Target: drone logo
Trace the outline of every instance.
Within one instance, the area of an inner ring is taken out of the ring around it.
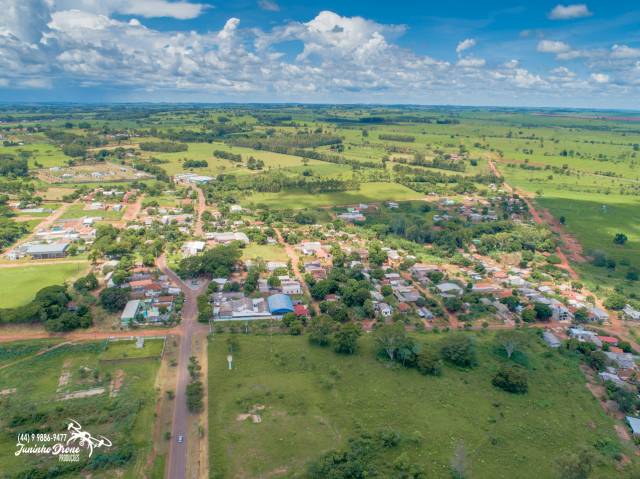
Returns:
[[[78,446],[87,448],[89,452],[89,456],[91,458],[94,448],[111,447],[112,445],[111,441],[104,436],[94,437],[88,432],[82,430],[82,426],[76,421],[74,419],[70,419],[67,430],[70,431],[70,436],[66,443],[68,445],[77,443]]]

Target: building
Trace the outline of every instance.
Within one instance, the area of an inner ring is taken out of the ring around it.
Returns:
[[[131,322],[135,321],[135,319],[140,309],[141,301],[139,300],[131,300],[127,302],[127,303],[121,315],[121,324],[124,326],[128,326]]]
[[[437,288],[441,295],[445,297],[450,296],[457,296],[462,295],[463,291],[462,287],[455,283],[447,282],[437,284]]]
[[[249,238],[245,233],[241,232],[214,232],[212,233],[206,233],[205,237],[208,239],[212,239],[219,243],[226,244],[235,241],[239,241],[249,244]]]
[[[623,315],[626,319],[637,321],[640,321],[640,311],[637,310],[631,306],[632,305],[627,304],[622,311]]]
[[[552,348],[556,348],[560,347],[561,343],[560,341],[552,332],[548,331],[544,331],[543,334],[543,338],[545,342],[548,346]]]
[[[638,418],[630,416],[626,416],[626,420],[630,427],[632,432],[633,436],[640,436],[640,418]]]
[[[186,241],[182,247],[182,251],[185,256],[193,256],[204,250],[205,246],[205,241]]]
[[[294,312],[293,304],[290,297],[285,294],[276,294],[268,297],[267,300],[270,313],[278,316],[293,312]]]
[[[205,184],[211,182],[216,178],[212,177],[190,173],[185,173],[183,174],[179,174],[175,175],[174,179],[176,183],[199,184]]]
[[[213,312],[216,320],[247,320],[268,319],[272,317],[266,301],[262,298],[250,298],[242,297],[235,299],[228,298],[223,295],[217,295],[214,304]]]
[[[27,246],[25,250],[25,254],[32,257],[34,259],[45,259],[64,258],[69,244],[68,242],[60,242],[62,243],[44,244],[32,244]]]
[[[283,294],[288,295],[297,295],[302,294],[301,286],[299,282],[294,280],[281,281],[281,290]]]

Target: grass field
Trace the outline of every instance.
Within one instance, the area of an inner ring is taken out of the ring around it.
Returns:
[[[422,195],[402,185],[394,183],[373,182],[362,184],[359,190],[312,195],[303,191],[285,191],[277,193],[256,193],[246,198],[242,203],[246,205],[265,205],[272,208],[281,209],[296,209],[356,204],[360,203],[379,202],[389,200],[403,201],[421,199]]]
[[[126,207],[119,211],[109,210],[86,210],[84,204],[74,204],[62,215],[61,219],[74,219],[86,217],[100,217],[105,220],[117,220],[121,219]]]
[[[86,264],[78,263],[67,263],[37,266],[31,266],[4,268],[0,268],[0,285],[2,285],[2,294],[0,297],[0,308],[6,308],[15,307],[29,302],[39,290],[47,286],[57,284],[61,284],[84,273],[88,266],[88,261]]]
[[[271,245],[269,244],[263,245],[251,243],[242,250],[242,260],[260,258],[264,260],[281,261],[287,261],[288,259],[286,252],[282,246],[278,244]]]
[[[81,466],[93,461],[90,476],[97,479],[115,477],[131,479],[142,477],[147,467],[147,458],[151,449],[156,395],[153,386],[159,363],[159,355],[145,359],[118,361],[103,361],[99,359],[105,348],[105,343],[84,343],[62,346],[41,356],[29,357],[16,364],[0,370],[0,388],[17,390],[0,398],[0,461],[2,472],[13,478],[19,472],[24,477],[36,477],[36,471],[64,465],[53,456],[14,456],[18,434],[25,432],[65,433],[70,417],[75,420],[94,436],[105,435],[112,443],[112,447],[95,450],[91,459],[84,448],[79,456]],[[63,395],[88,390],[93,388],[104,388],[104,392],[96,395],[65,400]],[[76,470],[55,477],[69,478],[85,476]],[[128,347],[132,356],[135,351],[135,343],[119,343],[120,348]]]
[[[391,366],[375,358],[371,337],[360,338],[361,350],[354,356],[340,356],[327,349],[311,346],[305,337],[273,336],[239,336],[240,350],[234,356],[234,370],[228,371],[226,359],[227,351],[224,336],[217,336],[209,346],[209,406],[211,477],[303,477],[307,464],[329,450],[345,446],[348,439],[366,431],[373,432],[388,428],[398,432],[403,439],[398,447],[388,451],[378,462],[389,465],[401,454],[423,467],[428,478],[450,478],[449,464],[457,443],[464,441],[473,478],[558,478],[555,463],[559,458],[585,444],[592,444],[598,439],[608,441],[615,449],[619,448],[612,424],[586,387],[576,359],[548,349],[536,340],[528,347],[529,394],[513,395],[495,389],[489,383],[501,360],[493,353],[490,334],[478,338],[479,366],[469,372],[447,367],[441,377],[422,376],[416,371]],[[603,461],[591,478],[611,478],[617,474],[608,461]],[[237,415],[249,412],[257,405],[265,406],[259,413],[263,422],[239,421]],[[440,335],[425,335],[418,338],[420,342],[431,344],[439,340]],[[421,438],[418,445],[406,438]]]
[[[66,165],[66,161],[72,159],[63,153],[60,147],[46,143],[34,143],[21,146],[7,147],[0,145],[0,154],[6,153],[18,156],[21,151],[30,153],[29,164],[29,168],[37,168],[38,166],[46,168],[57,166],[62,166]]]

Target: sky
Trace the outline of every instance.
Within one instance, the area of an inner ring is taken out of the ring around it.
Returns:
[[[185,0],[0,0],[0,101],[121,102],[274,102],[518,106],[640,109],[640,2],[626,0],[590,1],[586,3],[490,0],[476,1],[395,1]]]

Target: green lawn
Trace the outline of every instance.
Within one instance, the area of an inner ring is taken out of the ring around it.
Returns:
[[[84,273],[88,267],[88,263],[66,263],[37,266],[31,266],[4,268],[0,268],[0,285],[3,293],[0,298],[0,308],[6,308],[15,307],[29,302],[39,290],[47,286],[57,284],[61,284]]]
[[[421,199],[422,195],[400,184],[380,182],[362,183],[360,190],[320,194],[312,195],[304,191],[293,191],[289,190],[276,193],[256,193],[246,198],[242,203],[246,205],[266,205],[271,208],[282,209],[297,209],[345,205],[372,202],[379,202],[389,200],[403,201]]]
[[[15,392],[0,399],[0,465],[8,477],[34,477],[42,471],[52,470],[53,466],[64,465],[55,458],[47,456],[14,456],[17,435],[26,431],[35,432],[65,433],[69,418],[75,419],[94,436],[105,435],[112,443],[112,447],[95,449],[92,457],[83,449],[80,455],[80,464],[84,466],[91,461],[103,465],[91,470],[90,475],[95,479],[118,477],[129,479],[143,477],[151,447],[155,405],[157,400],[154,383],[159,364],[159,358],[121,361],[102,361],[98,358],[105,349],[106,343],[81,343],[64,346],[40,356],[30,358],[0,370],[0,389],[15,388]],[[94,388],[104,388],[104,392],[93,396],[62,400],[64,394],[88,390]],[[89,474],[75,470],[54,477],[68,478],[85,477]],[[117,394],[110,394],[116,377],[121,383]],[[135,342],[122,343],[134,354]],[[60,384],[63,370],[67,379]],[[108,463],[102,455],[107,455],[112,462]],[[123,465],[114,466],[119,460]]]
[[[496,389],[489,383],[500,361],[493,352],[490,335],[478,337],[479,366],[468,372],[446,366],[442,377],[421,376],[416,370],[391,367],[375,358],[371,337],[360,338],[361,350],[354,356],[338,356],[330,349],[310,346],[306,337],[272,336],[239,336],[240,350],[234,356],[234,370],[227,370],[225,335],[218,335],[209,346],[209,406],[211,477],[302,477],[307,464],[329,450],[345,446],[348,439],[360,433],[391,429],[400,433],[402,442],[379,458],[380,466],[392,463],[401,454],[423,467],[428,478],[450,478],[449,464],[457,443],[464,441],[473,478],[557,478],[555,460],[581,446],[603,439],[618,447],[612,423],[587,389],[576,359],[548,349],[535,340],[528,350],[529,394],[512,395]],[[610,478],[617,474],[608,460],[602,463],[590,478]],[[259,405],[265,407],[259,413],[263,422],[239,421],[237,417]],[[418,337],[421,343],[433,344],[442,336],[429,334]],[[416,443],[409,438],[422,438]]]
[[[163,348],[164,340],[160,339],[149,339],[144,341],[144,344],[142,348],[135,347],[135,342],[131,341],[111,341],[106,349],[99,357],[100,360],[121,360],[147,358],[159,358]]]

